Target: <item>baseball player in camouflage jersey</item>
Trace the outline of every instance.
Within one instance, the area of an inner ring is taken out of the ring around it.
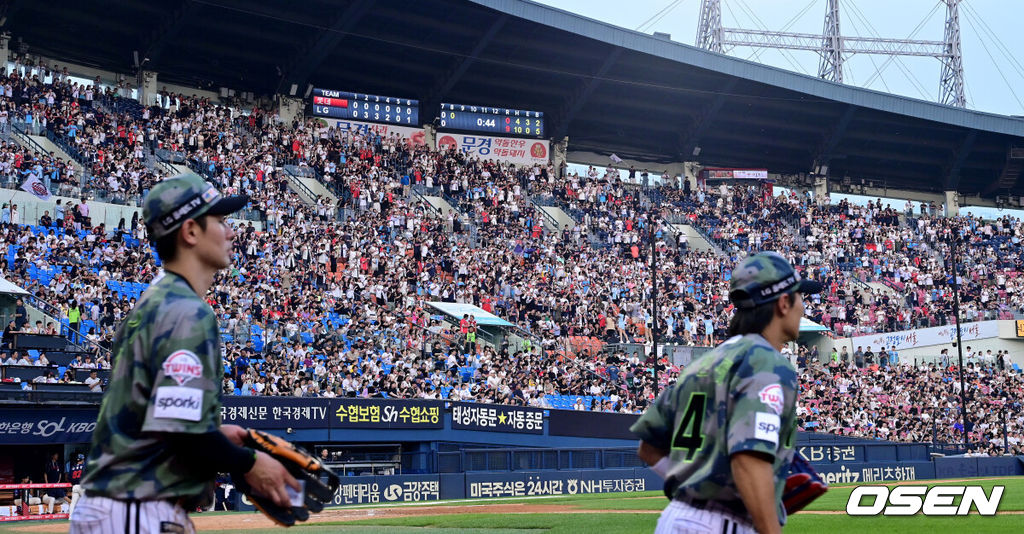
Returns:
[[[70,534],[183,533],[195,531],[186,511],[208,504],[213,494],[213,481],[217,472],[239,472],[259,492],[285,507],[289,502],[285,484],[300,491],[299,484],[276,459],[241,446],[245,430],[235,425],[220,425],[220,378],[222,374],[219,332],[215,313],[203,299],[217,271],[230,265],[234,232],[224,216],[245,207],[247,197],[226,197],[197,175],[180,175],[157,184],[144,200],[144,220],[164,267],[164,274],[154,281],[119,327],[112,352],[115,364],[93,436],[87,471],[82,484],[86,495],[76,504],[71,519]]]
[[[638,455],[665,479],[665,494],[671,501],[659,518],[655,534],[695,532],[736,534],[781,532],[787,516],[781,501],[787,471],[794,453],[797,377],[793,365],[779,352],[784,344],[797,338],[804,309],[802,294],[821,292],[821,283],[803,279],[781,255],[772,252],[756,254],[744,260],[733,270],[729,297],[737,309],[729,328],[729,340],[693,362],[630,429],[641,438]]]

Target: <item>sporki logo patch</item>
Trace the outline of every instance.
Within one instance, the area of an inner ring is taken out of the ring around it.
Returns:
[[[996,514],[1005,486],[993,486],[991,494],[986,496],[984,487],[960,485],[948,486],[935,486],[929,489],[927,485],[905,485],[892,488],[885,486],[859,486],[852,491],[846,507],[847,514],[851,516],[908,516],[920,513],[926,516],[967,516],[973,507],[981,516],[992,516]],[[954,504],[957,497],[961,497],[959,505]]]
[[[783,391],[780,384],[771,384],[760,390],[759,397],[761,402],[772,409],[777,414],[781,415],[783,410],[784,400]]]
[[[180,386],[195,378],[202,377],[203,367],[199,360],[194,353],[186,350],[180,350],[171,354],[162,365],[163,370],[165,375],[173,378]]]

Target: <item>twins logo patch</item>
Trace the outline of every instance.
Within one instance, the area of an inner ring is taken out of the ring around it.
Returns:
[[[185,350],[180,350],[171,354],[162,365],[163,370],[165,375],[174,379],[179,385],[183,385],[193,379],[202,377],[203,367],[200,361],[193,352]]]
[[[761,402],[773,410],[777,414],[781,415],[784,405],[784,397],[781,385],[777,384],[771,384],[759,390],[759,398]]]

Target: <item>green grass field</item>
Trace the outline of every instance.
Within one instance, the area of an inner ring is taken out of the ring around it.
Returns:
[[[658,492],[647,492],[522,499],[502,499],[446,502],[415,508],[425,510],[439,507],[514,503],[564,507],[559,513],[465,513],[429,516],[374,518],[346,522],[306,524],[289,529],[294,534],[363,533],[410,534],[543,534],[624,534],[653,532],[660,510],[667,504]],[[844,513],[848,497],[855,485],[836,485],[824,496],[808,507],[808,513],[801,513],[791,517],[783,532],[795,534],[856,534],[921,533],[938,534],[971,533],[1024,533],[1024,477],[982,480],[974,482],[984,486],[988,495],[993,485],[1006,486],[996,517],[927,517],[920,515],[908,517],[851,517]],[[281,533],[281,529],[248,528],[236,530],[217,530],[218,534],[262,534]],[[28,524],[0,525],[0,533],[13,534],[24,531]],[[972,484],[969,478],[959,482],[945,482],[940,485]],[[198,517],[226,514],[202,514]]]

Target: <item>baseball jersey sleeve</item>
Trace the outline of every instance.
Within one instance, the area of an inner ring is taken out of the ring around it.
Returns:
[[[676,395],[677,383],[665,389],[658,397],[648,410],[630,427],[630,431],[646,442],[657,448],[668,450],[671,448],[671,441],[676,409],[674,399]]]
[[[153,329],[151,369],[155,377],[142,430],[152,432],[203,433],[218,430],[221,406],[219,385],[222,374],[219,335],[215,313],[200,299],[183,299],[162,310]]]
[[[783,430],[790,427],[795,408],[797,386],[796,375],[788,361],[776,356],[773,350],[755,346],[745,361],[738,366],[730,385],[731,394],[727,438],[729,455],[745,451],[753,451],[767,454],[774,458],[784,445],[783,440],[789,436]]]

